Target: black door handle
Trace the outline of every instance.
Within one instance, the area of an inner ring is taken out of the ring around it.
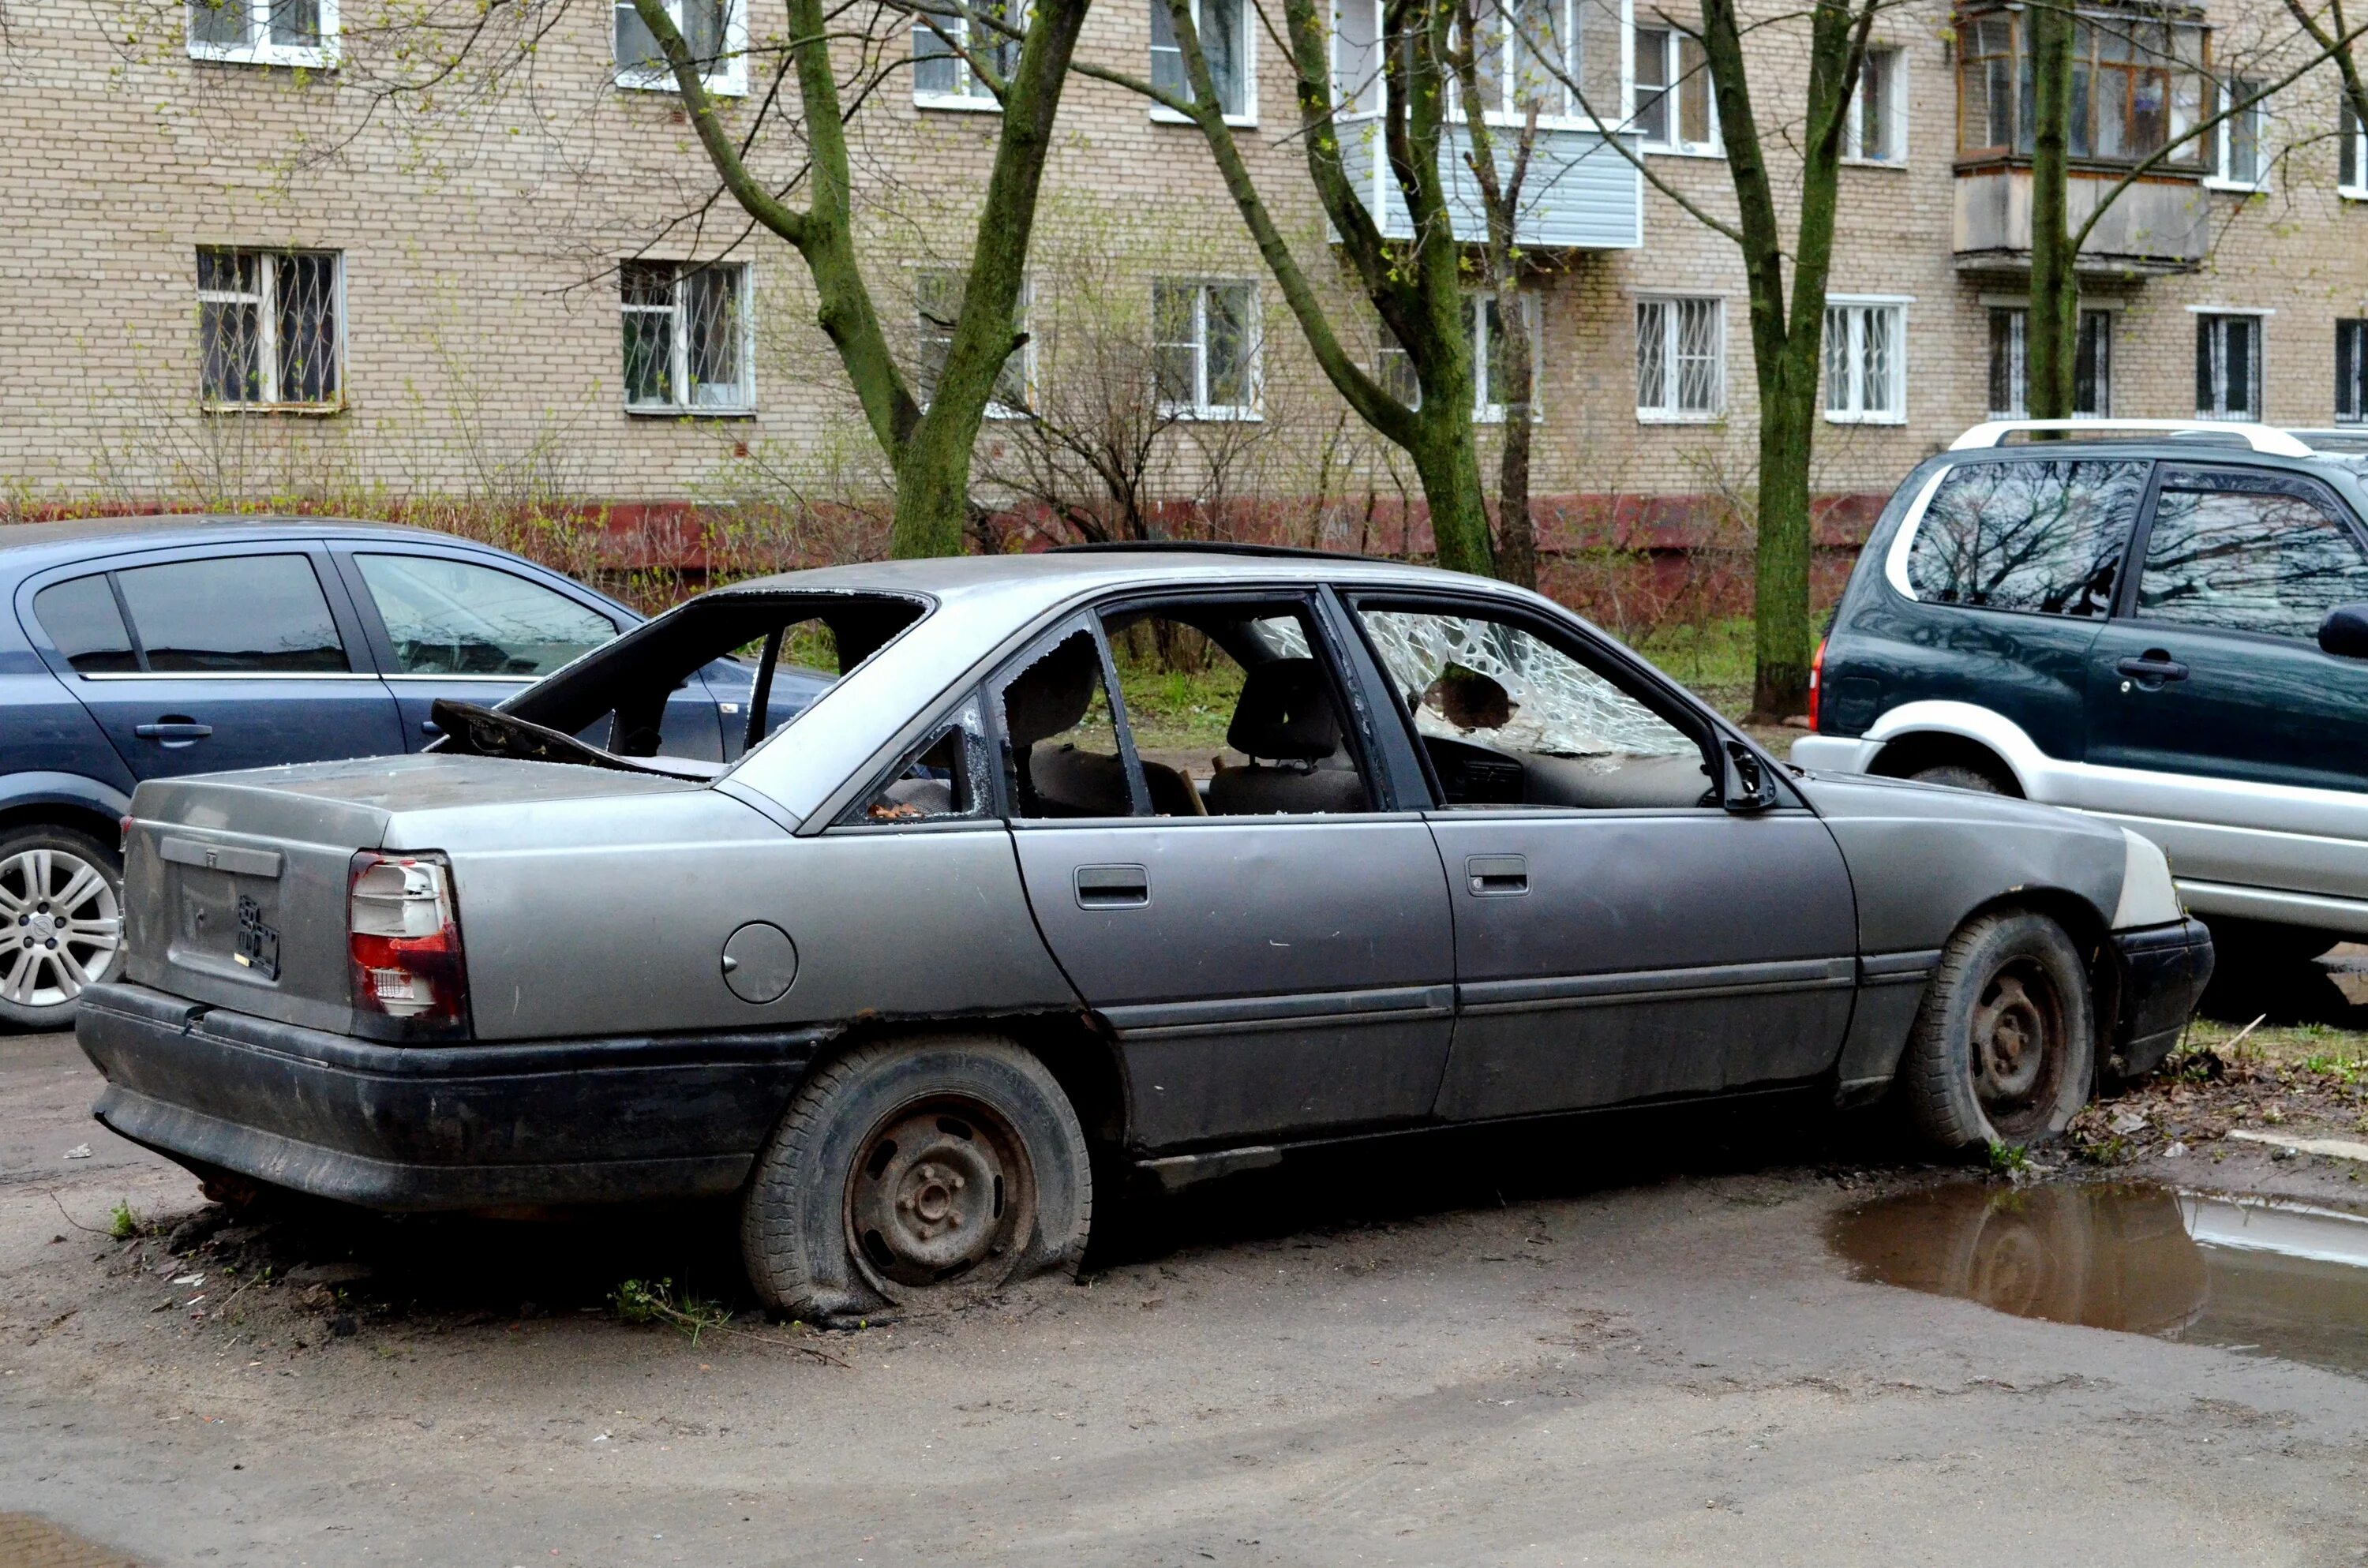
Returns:
[[[2191,672],[2188,665],[2171,658],[2166,651],[2149,648],[2142,655],[2121,660],[2115,666],[2121,675],[2151,689],[2165,682],[2187,679]]]
[[[135,725],[134,733],[140,738],[155,740],[169,745],[185,745],[208,737],[212,733],[212,726],[185,719],[168,716],[154,722]]]
[[[421,722],[420,730],[422,736],[428,738],[437,738],[442,736],[445,733],[439,724],[431,720]]]
[[[1078,867],[1072,877],[1076,899],[1080,908],[1099,909],[1140,907],[1149,903],[1148,871],[1140,865],[1089,865]]]
[[[1474,896],[1514,896],[1527,893],[1530,886],[1524,856],[1515,855],[1486,855],[1467,857],[1466,869],[1469,890]]]

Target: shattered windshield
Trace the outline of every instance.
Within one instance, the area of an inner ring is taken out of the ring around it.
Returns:
[[[1516,626],[1474,617],[1374,609],[1361,613],[1383,665],[1405,698],[1420,733],[1449,740],[1484,730],[1500,746],[1553,756],[1677,756],[1696,753],[1699,744],[1588,667]]]

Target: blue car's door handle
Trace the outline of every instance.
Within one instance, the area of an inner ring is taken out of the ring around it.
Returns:
[[[155,740],[166,744],[188,744],[211,736],[212,729],[211,725],[184,720],[165,719],[158,722],[135,725],[134,733],[140,738]]]

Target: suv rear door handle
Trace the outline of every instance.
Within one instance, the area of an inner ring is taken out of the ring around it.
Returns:
[[[1504,855],[1480,855],[1467,857],[1466,869],[1469,890],[1474,896],[1514,896],[1525,894],[1530,887],[1525,858],[1518,854]]]
[[[1076,904],[1085,909],[1133,908],[1147,905],[1149,899],[1147,870],[1141,865],[1087,865],[1078,867],[1072,876]]]
[[[2121,660],[2116,666],[2118,672],[2130,680],[2147,685],[2149,689],[2165,682],[2187,679],[2191,672],[2188,665],[2171,658],[2166,651],[2149,648],[2140,656]]]
[[[210,725],[183,719],[166,718],[154,722],[138,724],[134,728],[134,734],[140,738],[155,740],[169,745],[177,744],[185,745],[211,736],[213,728]]]

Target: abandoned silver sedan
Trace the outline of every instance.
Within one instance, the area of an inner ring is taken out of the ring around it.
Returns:
[[[737,1195],[748,1274],[768,1304],[812,1319],[951,1302],[1081,1256],[1097,1172],[1179,1180],[1266,1160],[1292,1143],[1780,1087],[1855,1103],[1884,1095],[1943,1149],[2060,1131],[2103,1073],[2148,1071],[2171,1044],[2212,965],[2208,937],[2180,912],[2162,854],[2125,831],[2021,801],[1883,780],[1795,775],[1627,651],[1538,596],[1448,573],[1304,552],[1165,549],[894,563],[799,573],[705,594],[489,710],[443,704],[438,753],[142,783],[127,823],[128,977],[86,993],[78,1035],[108,1082],[95,1114],[228,1191],[272,1185],[381,1209],[479,1210]],[[755,712],[785,659],[837,672],[814,704],[727,766],[666,755],[667,696],[689,673],[724,654],[754,661]]]

